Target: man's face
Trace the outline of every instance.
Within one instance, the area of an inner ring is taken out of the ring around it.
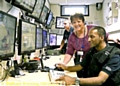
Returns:
[[[63,25],[64,23],[64,28],[67,29],[70,27],[70,24],[68,20],[64,21]]]
[[[89,37],[88,40],[90,44],[90,47],[97,47],[101,44],[102,40],[102,39],[101,35],[100,37],[96,29],[95,30],[91,29],[88,34]]]

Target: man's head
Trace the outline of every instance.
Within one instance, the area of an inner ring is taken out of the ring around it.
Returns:
[[[90,46],[93,47],[99,47],[104,45],[102,44],[106,44],[106,32],[104,28],[100,26],[96,26],[92,28],[91,28],[88,35],[89,36],[88,41],[90,42]]]
[[[65,30],[69,30],[70,28],[70,21],[66,19],[63,24],[64,24],[64,26]]]

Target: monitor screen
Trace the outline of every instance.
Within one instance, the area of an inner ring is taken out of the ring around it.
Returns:
[[[42,12],[40,16],[40,21],[39,19],[40,23],[45,24],[46,23],[46,19],[49,12],[50,11],[47,6],[44,6]]]
[[[61,45],[62,39],[63,39],[63,35],[61,35],[57,34],[57,45]]]
[[[35,51],[36,45],[35,47],[36,43],[36,24],[26,22],[26,21],[19,20],[18,36],[18,55],[25,54],[30,54],[30,53]]]
[[[50,37],[49,41],[50,45],[49,43],[50,46],[55,46],[57,42],[57,35],[54,33],[50,33],[49,37]]]
[[[49,47],[49,32],[47,32],[47,44]]]
[[[36,0],[12,0],[12,4],[15,5],[15,6],[20,8],[28,12],[32,13],[34,9],[36,2]]]
[[[41,49],[42,47],[42,28],[38,27],[37,26],[36,38],[36,49]]]
[[[56,21],[55,28],[58,29],[64,29],[64,21],[69,18],[61,17],[56,17]]]
[[[47,31],[46,30],[42,30],[42,36],[43,41],[42,44],[43,42],[42,46],[44,47],[47,47]]]
[[[50,12],[47,19],[46,24],[48,26],[49,26],[51,21],[53,17],[53,14],[51,10]]]
[[[36,4],[32,13],[27,13],[27,16],[34,17],[32,18],[39,19],[42,12],[43,8],[45,4],[45,1],[47,0],[37,0],[36,3]]]
[[[54,22],[55,18],[53,16],[52,19],[49,25],[45,27],[48,29],[51,29],[53,24],[54,24]]]
[[[17,18],[8,14],[7,14],[4,12],[0,11],[0,58],[3,58],[4,60],[4,58],[13,56],[15,51],[15,44],[16,34],[16,30]]]

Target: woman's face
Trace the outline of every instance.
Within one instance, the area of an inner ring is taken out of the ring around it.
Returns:
[[[74,28],[75,31],[79,31],[83,29],[84,29],[84,23],[81,19],[77,18],[74,18],[72,22],[72,24]]]

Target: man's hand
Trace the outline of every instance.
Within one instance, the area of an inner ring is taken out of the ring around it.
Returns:
[[[65,85],[75,85],[75,82],[76,78],[74,77],[72,77],[65,75],[63,76],[62,76],[58,79],[55,80],[58,81],[64,81],[65,83]]]
[[[54,50],[61,50],[61,48],[57,48]]]
[[[62,68],[60,69],[66,70],[67,68],[67,66],[63,65],[65,64],[59,63],[54,65],[58,68]]]

